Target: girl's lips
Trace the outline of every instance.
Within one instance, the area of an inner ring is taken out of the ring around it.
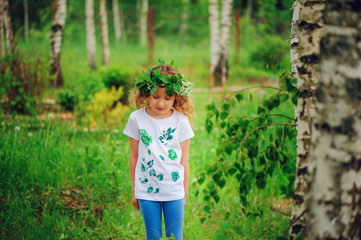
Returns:
[[[157,108],[158,111],[162,111],[166,108]]]

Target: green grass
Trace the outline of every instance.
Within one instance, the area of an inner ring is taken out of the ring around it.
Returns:
[[[1,127],[0,150],[0,177],[1,181],[0,200],[0,217],[1,225],[0,238],[9,239],[144,239],[145,232],[140,213],[131,206],[131,191],[128,164],[129,149],[127,137],[122,134],[123,122],[116,129],[93,132],[86,132],[70,123],[62,123],[56,120],[44,120],[36,124],[21,119],[10,122],[5,121]],[[281,183],[288,180],[280,172],[270,178],[268,186],[262,191],[253,188],[249,196],[251,209],[261,209],[264,213],[262,217],[252,216],[247,217],[241,212],[238,197],[238,189],[235,181],[229,181],[221,194],[221,201],[216,205],[213,200],[205,202],[201,195],[195,196],[195,190],[202,191],[203,187],[196,184],[198,174],[210,163],[214,161],[217,138],[216,131],[210,135],[204,130],[205,106],[209,101],[209,95],[205,93],[194,94],[197,117],[192,123],[196,136],[191,140],[190,161],[190,191],[184,221],[184,239],[215,239],[220,236],[224,239],[271,239],[282,236],[288,225],[289,218],[281,214],[271,210],[272,202],[283,197],[280,188]],[[241,114],[250,114],[252,107],[243,106]],[[211,206],[210,214],[204,211],[205,206]],[[222,94],[215,94],[214,98],[219,99]],[[229,217],[225,216],[225,212],[230,212]],[[202,224],[202,218],[206,219]]]

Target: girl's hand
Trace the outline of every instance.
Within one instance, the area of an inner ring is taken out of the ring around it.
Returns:
[[[134,197],[132,197],[132,202],[133,206],[137,209],[135,210],[139,210],[139,208],[138,199],[137,199]]]
[[[186,203],[187,199],[185,196],[184,201],[184,209],[186,207]]]

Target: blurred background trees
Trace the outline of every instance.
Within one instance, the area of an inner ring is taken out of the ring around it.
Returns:
[[[81,95],[81,89],[87,89],[82,80],[91,74],[90,70],[104,71],[103,67],[97,70],[97,66],[118,66],[118,69],[128,69],[126,73],[118,72],[123,76],[133,76],[140,71],[139,64],[145,67],[160,58],[170,62],[173,58],[183,72],[190,77],[197,87],[212,87],[214,78],[218,85],[227,86],[271,82],[285,69],[290,70],[288,43],[292,0],[230,1],[214,1],[213,6],[218,9],[218,16],[213,17],[219,24],[218,34],[213,33],[211,22],[212,16],[208,7],[212,6],[208,0],[160,1],[139,0],[135,1],[125,0],[99,0],[67,1],[65,7],[65,1],[25,0],[11,0],[7,6],[8,0],[2,0],[4,20],[8,19],[7,9],[12,19],[3,23],[7,37],[2,40],[3,48],[12,51],[12,29],[15,33],[16,49],[25,54],[36,56],[44,63],[49,61],[51,70],[49,82]],[[210,74],[210,67],[214,68],[218,74]],[[63,50],[68,54],[62,55]],[[238,16],[236,25],[236,12]],[[97,53],[96,49],[102,49]]]

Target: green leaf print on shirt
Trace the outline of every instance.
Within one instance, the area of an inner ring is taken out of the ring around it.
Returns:
[[[171,129],[173,128],[168,128],[168,130],[167,131],[163,130],[163,135],[159,137],[159,139],[161,142],[162,143],[166,145],[167,145],[166,141],[171,141],[169,140],[173,139],[173,137],[172,133],[174,133],[176,129],[177,128]]]
[[[157,188],[156,188],[154,192],[154,194],[159,193],[159,190],[161,189]]]
[[[144,172],[149,168],[145,167],[143,163],[141,163],[141,171]]]
[[[158,156],[162,159],[161,160],[165,161],[164,157],[161,155]]]
[[[151,151],[149,150],[148,149],[148,154],[151,155]]]
[[[149,175],[152,176],[156,176],[156,173],[154,169],[152,169],[149,171]]]
[[[150,168],[153,166],[154,160],[150,160],[152,161],[148,161],[147,164]]]
[[[168,150],[168,156],[171,160],[175,160],[177,158],[177,154],[173,149],[169,149],[171,150]]]
[[[151,145],[149,144],[152,143],[152,139],[151,136],[149,136],[147,131],[144,129],[140,129],[139,132],[140,130],[141,139],[143,143],[147,146]]]
[[[153,192],[153,187],[151,186],[149,186],[147,192],[149,193]]]
[[[139,179],[142,184],[144,184],[148,182],[148,180],[149,179],[145,178],[142,180],[140,177]]]
[[[158,181],[162,181],[164,177],[164,174],[161,174],[157,175],[157,178],[160,180]]]
[[[177,171],[175,171],[171,173],[172,178],[175,183],[179,178],[179,172]]]

